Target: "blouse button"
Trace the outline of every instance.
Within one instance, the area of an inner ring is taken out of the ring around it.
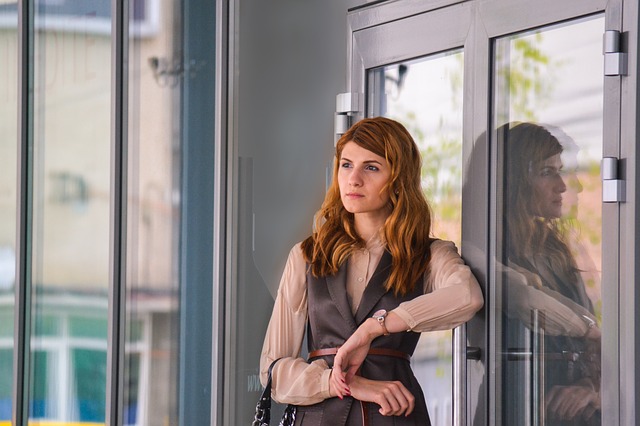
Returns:
[[[360,282],[364,281],[364,278],[363,277],[359,277],[358,280]]]

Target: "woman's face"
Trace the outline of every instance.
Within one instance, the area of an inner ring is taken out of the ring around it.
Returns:
[[[559,153],[537,164],[530,171],[530,176],[532,191],[530,202],[530,210],[535,215],[549,219],[559,218],[562,214],[562,208],[563,194],[567,189],[566,185],[561,176],[562,162]]]
[[[391,173],[390,166],[385,158],[361,147],[354,142],[349,142],[344,146],[339,160],[338,179],[342,203],[347,211],[356,215],[367,215],[377,219],[385,219],[390,213],[388,192],[383,189],[390,179]]]

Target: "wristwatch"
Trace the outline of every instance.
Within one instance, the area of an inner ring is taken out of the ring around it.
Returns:
[[[582,315],[582,317],[586,320],[588,328],[583,337],[586,337],[592,329],[596,327],[597,324],[595,320],[586,315]]]
[[[385,336],[390,334],[385,324],[385,320],[388,314],[388,312],[384,309],[380,309],[373,314],[372,317],[373,318],[378,321],[378,322],[381,326],[383,330],[383,335],[386,335]]]

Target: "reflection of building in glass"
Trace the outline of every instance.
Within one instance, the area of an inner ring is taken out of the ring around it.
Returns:
[[[65,1],[36,3],[35,24],[40,30],[35,38],[34,199],[32,271],[33,305],[32,309],[30,418],[62,421],[105,422],[110,223],[111,171],[111,125],[112,67],[111,0],[88,3]],[[173,2],[132,1],[131,24],[130,112],[129,159],[128,275],[125,424],[170,424],[177,413],[177,272],[176,187],[179,182],[178,116],[175,112],[178,88],[159,85],[147,60],[151,57],[171,58],[174,54],[172,35],[175,30]],[[11,419],[15,238],[17,131],[17,70],[9,66],[0,81],[0,132],[8,143],[0,142],[0,158],[4,159],[0,171],[0,422]],[[0,5],[0,56],[13,64],[17,53],[17,3],[6,3]]]

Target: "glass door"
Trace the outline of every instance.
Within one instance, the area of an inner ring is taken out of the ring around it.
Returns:
[[[439,238],[453,241],[457,247],[461,247],[462,135],[462,87],[464,54],[462,49],[455,49],[444,53],[431,55],[416,59],[368,70],[368,116],[386,116],[402,122],[413,136],[420,149],[423,159],[422,171],[424,192],[431,204],[433,216],[433,233]],[[412,359],[413,369],[424,391],[433,425],[450,425],[452,420],[452,330],[439,330],[423,333]]]
[[[601,425],[601,328],[603,315],[602,302],[602,184],[600,167],[603,145],[603,74],[602,35],[605,29],[604,14],[498,37],[494,43],[494,63],[493,146],[498,156],[497,183],[495,287],[496,373],[496,424],[541,425]]]
[[[463,161],[463,99],[465,50],[463,33],[439,31],[444,22],[464,21],[468,8],[454,20],[450,10],[403,20],[402,25],[390,25],[364,30],[355,34],[363,67],[354,73],[363,77],[359,82],[365,93],[365,116],[386,116],[397,120],[405,125],[420,148],[423,159],[422,175],[424,192],[432,207],[434,236],[454,242],[459,249],[462,243],[462,221],[461,216]],[[451,330],[433,330],[422,335],[412,359],[412,366],[425,395],[431,421],[434,426],[447,426],[452,424],[454,416],[453,385],[453,351]],[[412,38],[402,55],[397,55],[393,40],[397,37]]]
[[[483,287],[486,308],[465,326],[453,332],[424,333],[413,361],[415,372],[423,386],[433,425],[497,425],[554,426],[585,425],[626,424],[621,418],[618,369],[625,359],[617,350],[622,345],[618,329],[631,320],[619,316],[621,260],[619,222],[625,204],[603,202],[602,159],[625,151],[620,132],[623,100],[621,76],[604,76],[603,37],[605,30],[622,29],[622,1],[566,1],[560,6],[550,0],[514,2],[493,0],[458,3],[440,8],[423,3],[402,9],[392,3],[352,11],[349,91],[364,98],[354,118],[383,115],[397,119],[406,125],[423,151],[425,192],[432,203],[435,217],[434,236],[455,241]]]

